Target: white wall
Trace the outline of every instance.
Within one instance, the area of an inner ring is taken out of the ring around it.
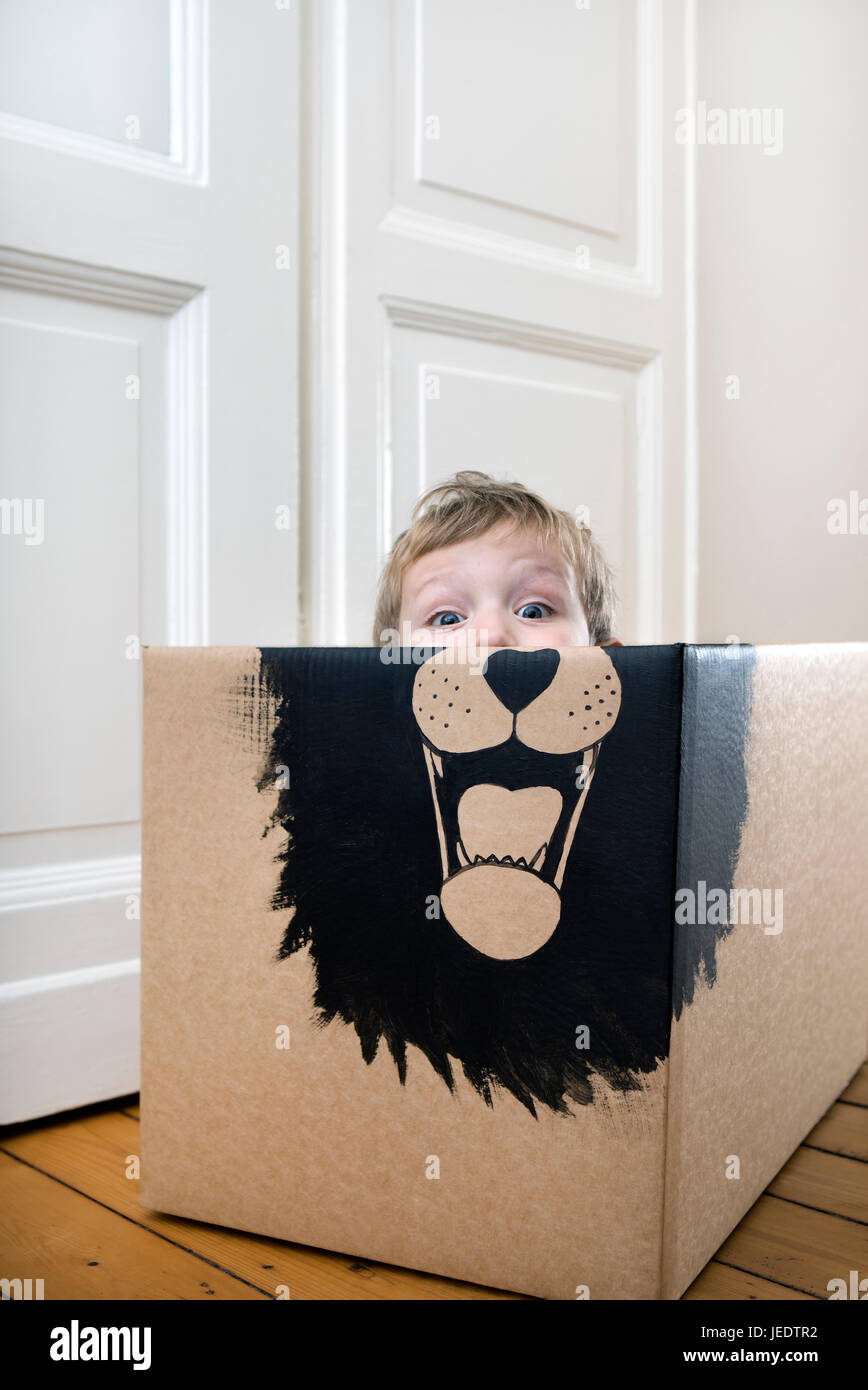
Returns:
[[[855,490],[868,500],[868,274],[868,179],[864,141],[868,123],[868,6],[861,0],[697,0],[697,98],[713,106],[782,108],[783,146],[777,156],[749,146],[697,146],[700,511],[698,638],[718,642],[733,634],[752,642],[868,640],[868,534],[833,536],[827,531],[827,502]],[[740,400],[725,399],[725,377],[740,377]]]

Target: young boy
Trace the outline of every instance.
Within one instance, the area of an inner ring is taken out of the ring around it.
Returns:
[[[537,648],[558,646],[621,645],[613,635],[615,598],[610,567],[588,528],[519,483],[501,482],[482,472],[464,471],[428,490],[416,503],[409,527],[397,539],[380,579],[373,634],[375,644],[394,642],[397,631],[401,646],[454,645]]]

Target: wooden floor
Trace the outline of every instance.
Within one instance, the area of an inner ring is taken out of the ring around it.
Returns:
[[[0,1277],[45,1278],[45,1299],[274,1299],[280,1286],[288,1287],[292,1299],[325,1300],[515,1299],[515,1295],[150,1212],[139,1206],[136,1179],[125,1174],[138,1149],[139,1108],[134,1098],[0,1131]],[[827,1298],[827,1281],[855,1269],[868,1276],[868,1067],[866,1063],[683,1297],[693,1300],[799,1300]]]

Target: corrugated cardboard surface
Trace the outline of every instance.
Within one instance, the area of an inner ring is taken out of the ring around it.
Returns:
[[[736,925],[716,950],[717,979],[711,988],[699,985],[693,1003],[673,1026],[670,1060],[671,1089],[667,1136],[663,1297],[678,1297],[862,1064],[868,1045],[868,645],[757,647],[752,687],[752,709],[745,757],[748,809],[734,876],[734,887],[783,889],[783,928],[775,935],[752,923]],[[727,664],[725,649],[689,649],[685,658],[698,664],[692,708],[685,708],[687,758],[681,781],[702,775],[723,788],[732,771],[725,756],[702,758],[702,720],[713,716],[713,702],[703,698]],[[690,821],[691,797],[682,796],[681,862],[688,858],[691,841],[704,839],[704,828]],[[725,1176],[733,1155],[740,1161],[740,1179]],[[739,680],[737,664],[726,675]]]
[[[542,1111],[536,1119],[507,1093],[490,1110],[461,1076],[452,1095],[420,1054],[411,1049],[406,1086],[400,1087],[385,1048],[365,1066],[353,1030],[337,1022],[323,1029],[314,1025],[312,970],[306,951],[274,964],[284,924],[268,905],[275,884],[274,847],[261,833],[272,806],[255,785],[260,763],[258,741],[239,737],[233,693],[241,675],[255,676],[259,652],[216,648],[193,651],[156,649],[145,651],[142,1111],[142,1204],[172,1213],[550,1298],[574,1298],[578,1286],[588,1284],[592,1298],[650,1298],[660,1293],[666,1063],[649,1077],[643,1092],[623,1095],[603,1088],[597,1102],[568,1117]],[[290,1049],[276,1048],[276,1029],[290,1027]],[[425,1177],[436,1155],[440,1178]]]
[[[719,809],[746,773],[747,813],[733,878],[735,888],[784,889],[784,930],[768,935],[760,924],[736,925],[714,950],[714,984],[700,978],[673,1029],[671,1055],[635,1094],[620,1094],[595,1081],[596,1102],[564,1117],[542,1107],[536,1119],[507,1092],[489,1109],[459,1073],[451,1094],[418,1050],[410,1047],[406,1085],[400,1086],[386,1048],[365,1065],[354,1030],[338,1020],[323,1028],[314,1022],[314,972],[307,950],[276,961],[287,915],[270,910],[276,874],[273,839],[262,836],[274,799],[258,789],[263,733],[239,694],[239,683],[255,681],[261,657],[255,648],[145,651],[142,1202],[163,1211],[552,1298],[572,1298],[581,1284],[596,1298],[678,1297],[862,1062],[868,1042],[868,945],[865,849],[868,838],[868,647],[762,648],[731,661],[720,649],[686,649],[679,869],[701,874],[708,845],[729,845]],[[750,675],[751,720],[746,750],[735,718],[725,739],[713,737],[722,689],[737,696]],[[674,991],[684,988],[696,954],[686,926],[674,943]],[[641,699],[641,655],[624,657],[625,700]],[[604,785],[626,823],[629,786],[616,779]],[[322,665],[304,665],[304,681],[322,679]],[[291,1029],[288,1051],[274,1045],[281,1026]],[[725,1176],[734,1155],[741,1166],[738,1180]],[[653,748],[641,774],[654,776]],[[630,873],[629,844],[617,843]]]

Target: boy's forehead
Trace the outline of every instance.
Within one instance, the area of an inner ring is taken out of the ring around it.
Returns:
[[[509,523],[500,523],[477,536],[429,551],[408,565],[404,574],[404,591],[411,589],[418,592],[422,587],[439,580],[447,580],[464,568],[473,568],[483,557],[495,560],[499,570],[508,567],[512,570],[542,571],[572,584],[572,570],[568,560],[554,540],[545,543],[536,528],[526,526],[517,528]]]

